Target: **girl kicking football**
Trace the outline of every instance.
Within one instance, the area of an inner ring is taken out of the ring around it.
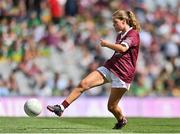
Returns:
[[[114,115],[117,120],[117,122],[113,128],[116,129],[120,129],[127,124],[127,120],[123,114],[121,109],[118,105],[119,102],[121,98],[127,90],[129,90],[131,82],[132,82],[135,75],[135,71],[137,58],[138,56],[140,39],[139,36],[140,26],[135,17],[134,13],[132,11],[120,10],[115,11],[112,16],[113,25],[117,33],[116,43],[111,43],[105,40],[101,39],[100,42],[101,47],[106,47],[115,51],[113,55],[110,59],[106,61],[104,65],[100,67],[96,70],[92,72],[88,75],[82,80],[81,81],[78,86],[74,88],[67,98],[60,104],[54,105],[53,106],[49,105],[47,107],[48,110],[55,113],[56,115],[61,116],[65,109],[74,101],[85,91],[93,87],[99,86],[104,84],[107,83],[111,83],[111,91],[108,102],[108,110]]]

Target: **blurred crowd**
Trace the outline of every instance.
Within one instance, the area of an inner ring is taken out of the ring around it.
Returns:
[[[105,62],[113,53],[113,51],[105,48],[101,48],[98,41],[103,38],[114,43],[116,36],[115,30],[113,28],[111,16],[114,11],[118,9],[132,10],[136,15],[140,23],[142,28],[140,33],[141,41],[140,53],[138,58],[137,71],[136,75],[130,90],[126,95],[129,96],[180,96],[180,1],[176,0],[158,0],[154,1],[148,0],[61,0],[0,0],[0,96],[22,96],[27,95],[50,96],[66,96],[79,81],[90,72],[94,70]],[[84,94],[84,96],[103,96],[109,94],[109,84],[103,86],[91,89]]]

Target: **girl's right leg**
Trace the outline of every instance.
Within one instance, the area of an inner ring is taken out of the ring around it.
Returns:
[[[104,76],[99,72],[96,70],[91,73],[80,82],[78,86],[74,88],[67,98],[65,99],[61,105],[49,106],[47,106],[47,109],[59,116],[61,116],[62,113],[65,108],[67,107],[74,101],[85,91],[93,87],[94,87],[104,84],[108,82]]]
[[[91,73],[81,81],[77,87],[73,89],[69,96],[66,99],[66,101],[70,104],[75,100],[85,91],[89,89],[97,86],[102,85],[106,83],[107,83],[107,81],[105,77],[99,72],[98,71],[94,71]]]

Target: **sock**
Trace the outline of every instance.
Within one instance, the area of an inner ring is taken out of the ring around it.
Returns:
[[[118,120],[118,122],[123,122],[123,121],[125,117],[123,116],[122,115],[121,119]]]
[[[64,111],[65,108],[64,107],[61,103],[60,105],[59,105],[62,111]]]
[[[65,100],[61,103],[61,106],[62,110],[66,109],[70,104]],[[62,109],[62,107],[63,107],[63,108]]]

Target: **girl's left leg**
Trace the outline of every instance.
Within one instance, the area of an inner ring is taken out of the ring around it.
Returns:
[[[115,117],[120,124],[116,124],[119,125],[120,125],[119,128],[122,126],[123,127],[124,123],[123,125],[124,121],[125,121],[125,123],[127,123],[127,119],[126,122],[125,119],[121,109],[118,105],[119,102],[121,98],[127,90],[126,88],[111,88],[111,91],[110,96],[108,102],[108,109]],[[116,129],[118,129],[117,127]]]

